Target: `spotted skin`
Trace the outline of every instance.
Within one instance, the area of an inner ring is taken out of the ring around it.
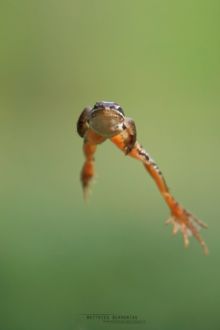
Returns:
[[[98,145],[109,139],[126,155],[140,161],[151,176],[155,182],[161,194],[171,213],[170,218],[164,223],[173,225],[172,231],[174,235],[181,230],[185,247],[189,246],[189,236],[193,235],[199,242],[202,247],[205,254],[208,255],[208,248],[198,231],[202,228],[207,228],[207,225],[202,222],[180,205],[171,194],[161,171],[155,162],[147,152],[136,140],[136,129],[134,121],[130,118],[126,117],[122,108],[117,103],[102,101],[96,103],[92,108],[88,107],[83,110],[77,122],[77,128],[78,134],[84,139],[83,148],[85,160],[81,173],[81,181],[85,198],[87,198],[90,184],[95,172],[94,167],[94,156]]]

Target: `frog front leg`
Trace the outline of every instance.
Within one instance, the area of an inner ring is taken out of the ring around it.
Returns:
[[[92,109],[91,107],[85,107],[79,117],[77,123],[77,131],[79,135],[79,136],[83,138],[89,127],[88,120],[89,122],[89,115]]]

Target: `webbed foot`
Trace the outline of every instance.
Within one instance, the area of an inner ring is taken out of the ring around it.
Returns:
[[[164,223],[167,224],[172,224],[173,226],[173,232],[172,230],[173,235],[177,234],[178,230],[182,232],[183,239],[185,247],[188,247],[189,243],[189,237],[193,235],[198,241],[202,247],[203,250],[205,255],[209,254],[208,253],[208,248],[205,242],[199,233],[200,229],[209,227],[207,225],[198,219],[193,215],[178,204],[178,205],[172,213],[170,218]]]

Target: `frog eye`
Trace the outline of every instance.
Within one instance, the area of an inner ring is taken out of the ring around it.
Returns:
[[[118,111],[122,114],[124,115],[124,112],[121,106],[118,106],[117,108],[117,112]]]
[[[99,107],[99,103],[95,103],[95,106],[94,104],[93,109],[97,109]]]

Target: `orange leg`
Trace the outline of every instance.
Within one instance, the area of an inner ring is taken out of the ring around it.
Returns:
[[[99,135],[92,131],[89,128],[85,135],[84,139],[83,150],[85,157],[85,161],[81,171],[81,181],[83,189],[83,192],[85,200],[87,199],[89,190],[90,183],[95,174],[94,164],[95,158],[94,160],[94,155],[96,151],[97,147],[97,144],[99,144],[105,141],[105,138]]]
[[[180,230],[183,236],[184,244],[187,247],[189,243],[188,236],[193,235],[198,240],[202,247],[205,254],[208,254],[208,250],[207,246],[202,238],[199,233],[199,228],[207,228],[207,226],[182,207],[175,199],[171,194],[169,190],[165,180],[161,172],[158,167],[154,161],[150,156],[141,146],[137,141],[134,146],[128,154],[130,156],[142,162],[145,168],[153,178],[159,189],[159,190],[163,197],[171,212],[171,217],[165,222],[173,224],[173,234],[175,234]],[[122,133],[118,135],[113,137],[112,136],[111,140],[119,149],[126,153],[126,142]]]
[[[85,200],[86,200],[88,196],[88,192],[91,179],[94,177],[94,158],[93,156],[96,150],[97,146],[92,144],[86,143],[84,143],[83,148],[84,154],[86,159],[82,168],[81,173],[81,181],[83,189],[83,192]]]

